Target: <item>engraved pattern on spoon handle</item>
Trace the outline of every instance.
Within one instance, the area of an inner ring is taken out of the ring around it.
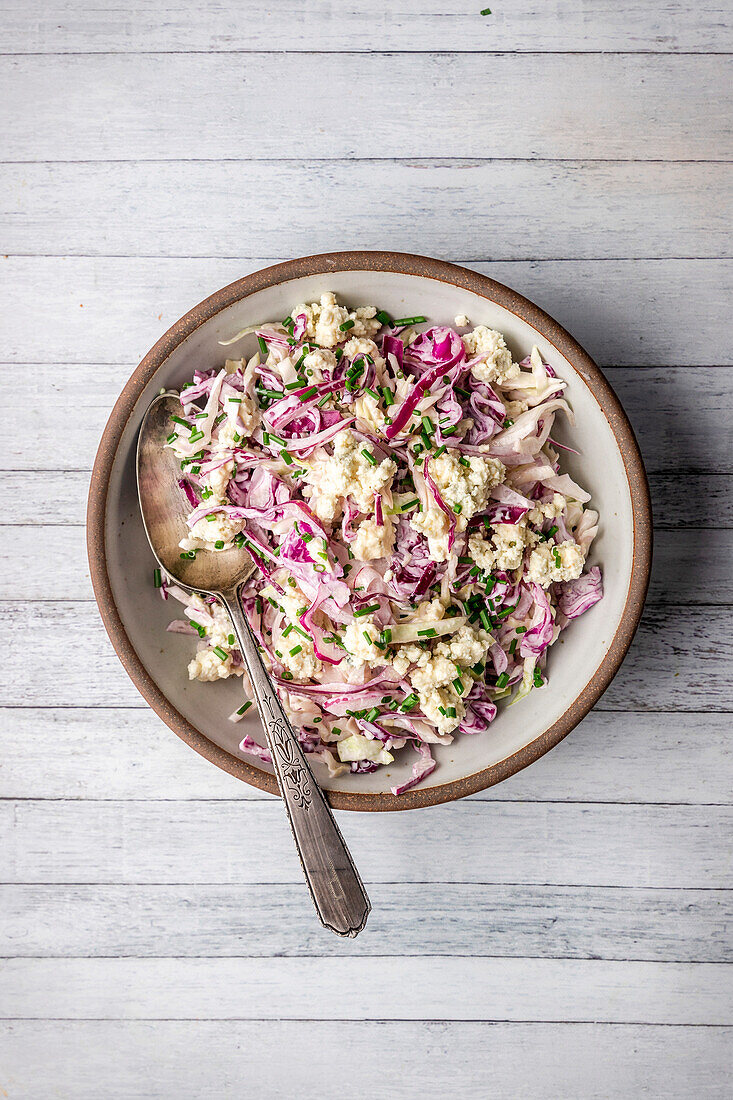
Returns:
[[[329,806],[309,767],[302,749],[282,707],[260,656],[255,639],[237,594],[233,593],[223,597],[235,627],[271,753],[280,789],[310,892],[322,923],[341,936],[355,936],[365,925],[371,906],[363,884]]]

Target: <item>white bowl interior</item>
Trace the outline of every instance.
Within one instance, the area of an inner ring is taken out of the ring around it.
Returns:
[[[549,686],[535,691],[517,706],[503,707],[493,724],[482,735],[458,737],[450,747],[435,746],[438,766],[423,787],[456,781],[503,760],[530,744],[558,720],[597,671],[618,628],[629,588],[633,548],[632,501],[620,450],[607,420],[586,382],[563,356],[529,324],[502,307],[466,290],[428,277],[373,271],[344,271],[295,279],[260,291],[225,309],[200,327],[172,352],[143,392],[123,434],[112,469],[106,519],[107,563],[111,586],[123,624],[144,667],[166,697],[198,731],[236,757],[269,771],[267,766],[239,752],[238,743],[246,732],[263,744],[263,735],[255,714],[234,725],[226,717],[243,701],[240,678],[209,684],[188,681],[186,667],[197,645],[194,638],[165,632],[167,623],[181,614],[176,601],[163,601],[151,582],[154,564],[141,521],[136,497],[135,452],[137,433],[144,410],[160,388],[179,387],[198,368],[205,371],[221,364],[225,358],[255,352],[254,336],[226,349],[218,344],[249,324],[285,317],[296,303],[315,299],[330,289],[348,305],[375,304],[395,316],[425,315],[431,323],[452,323],[455,316],[466,313],[473,324],[484,323],[503,332],[516,359],[522,358],[536,342],[544,357],[569,384],[566,394],[577,418],[573,429],[559,416],[552,435],[581,451],[580,457],[563,452],[563,468],[592,494],[592,505],[600,511],[600,528],[590,559],[603,567],[605,598],[564,632],[548,657]],[[395,764],[372,773],[329,779],[320,763],[315,764],[319,780],[326,788],[367,794],[382,793],[409,776],[414,756],[408,746],[397,755]]]

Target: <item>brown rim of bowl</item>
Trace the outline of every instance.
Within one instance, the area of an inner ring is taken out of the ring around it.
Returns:
[[[538,738],[503,760],[459,780],[432,787],[414,789],[402,795],[328,791],[329,802],[335,809],[385,811],[419,808],[444,803],[485,789],[524,769],[560,742],[588,713],[612,681],[629,648],[641,617],[650,575],[652,543],[652,513],[647,478],[635,434],[616,395],[598,367],[572,336],[544,311],[508,287],[474,271],[436,259],[409,254],[375,251],[346,251],[298,258],[251,273],[214,293],[186,313],[153,346],[130,377],[116,403],[105,427],[93,467],[87,509],[87,544],[92,584],[102,619],[116,653],[138,690],[157,714],[184,741],[210,761],[241,780],[275,795],[277,791],[275,776],[233,756],[195,729],[161,692],[141,662],[122,623],[111,589],[106,560],[105,523],[109,478],[119,442],[141,392],[170,353],[197,328],[226,307],[264,288],[306,276],[347,270],[388,272],[428,278],[454,285],[488,299],[515,314],[540,332],[578,371],[593,393],[620,447],[633,507],[633,556],[629,587],[620,623],[607,652],[597,670],[563,715]]]

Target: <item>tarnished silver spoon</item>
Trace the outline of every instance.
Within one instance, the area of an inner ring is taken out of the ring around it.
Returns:
[[[171,449],[164,446],[173,413],[180,416],[180,403],[176,395],[164,392],[151,403],[142,422],[137,449],[137,480],[142,517],[151,548],[160,566],[183,588],[218,597],[231,617],[260,713],[279,786],[310,892],[323,925],[343,936],[355,936],[364,926],[371,908],[364,886],[325,798],[314,777],[262,661],[255,639],[241,606],[239,592],[255,568],[245,549],[198,553],[194,558],[181,558],[179,542],[189,531],[186,520],[191,508],[179,484],[180,465]]]

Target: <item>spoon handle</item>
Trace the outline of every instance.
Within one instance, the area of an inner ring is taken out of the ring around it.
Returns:
[[[324,795],[314,778],[292,727],[284,712],[262,660],[252,631],[236,592],[223,597],[235,628],[265,731],[279,786],[307,882],[322,924],[342,936],[356,936],[365,925],[371,906],[363,884]]]

